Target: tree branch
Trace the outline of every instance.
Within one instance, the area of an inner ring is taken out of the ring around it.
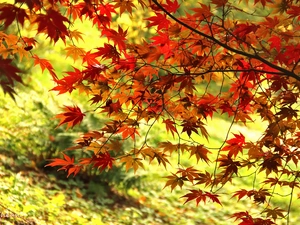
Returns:
[[[158,0],[152,0],[163,12],[175,21],[183,26],[200,35],[210,40],[224,48],[237,54],[247,57],[251,59],[256,59],[262,62],[272,68],[281,72],[283,73],[280,75],[291,77],[299,81],[300,81],[300,76],[299,76],[293,72],[276,65],[256,54],[252,54],[242,51],[233,48],[223,43],[217,39],[212,36],[210,36],[200,31],[195,29],[187,24],[178,19],[166,10],[161,4],[156,1]]]

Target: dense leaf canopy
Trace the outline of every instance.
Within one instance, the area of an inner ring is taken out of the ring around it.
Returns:
[[[256,205],[263,205],[262,215],[250,213],[246,207],[244,212],[233,212],[232,217],[244,225],[276,224],[279,218],[285,218],[288,224],[290,209],[299,192],[299,172],[297,168],[300,155],[300,123],[298,117],[300,78],[300,8],[298,0],[260,0],[248,1],[212,0],[195,4],[188,1],[166,0],[87,0],[83,1],[55,0],[15,0],[15,3],[0,3],[0,20],[2,24],[0,32],[0,62],[1,88],[12,97],[15,97],[14,84],[21,81],[21,70],[14,65],[16,60],[31,60],[44,71],[48,71],[55,84],[52,90],[60,94],[78,92],[87,96],[90,103],[89,109],[83,109],[76,105],[64,105],[63,112],[55,116],[60,119],[59,126],[66,124],[70,128],[77,125],[90,113],[97,113],[108,118],[101,128],[82,135],[70,149],[76,151],[87,150],[85,158],[75,159],[65,154],[63,159],[53,159],[47,166],[59,166],[69,174],[75,175],[89,165],[104,171],[123,163],[128,171],[143,168],[145,161],[156,162],[167,168],[171,157],[177,157],[179,165],[171,165],[175,171],[166,177],[166,187],[173,189],[187,185],[189,192],[183,196],[187,202],[195,200],[197,205],[207,202],[222,205],[222,187],[244,177],[245,171],[254,184],[251,190],[239,189],[232,194],[232,202],[246,199]],[[35,30],[37,36],[43,35],[50,40],[53,46],[58,42],[64,42],[66,56],[74,60],[73,69],[58,75],[50,61],[34,53],[39,44],[35,37],[27,37],[22,34],[23,30]],[[146,29],[155,31],[140,41],[127,38],[130,34],[128,26],[116,25],[116,17],[126,14],[133,18],[142,9],[145,13]],[[74,24],[87,20],[99,30],[99,36],[107,40],[102,44],[96,43],[91,50],[75,44],[81,40],[88,42],[84,37],[84,30],[73,29]],[[225,117],[231,122],[228,128],[220,126],[214,129],[224,134],[223,143],[218,147],[209,145],[212,134],[208,130],[209,121]],[[234,126],[247,127],[254,123],[265,124],[261,136],[252,137],[242,129],[238,132],[231,131]],[[290,199],[289,207],[282,209],[273,202],[278,187],[282,188]],[[149,140],[156,124],[169,134],[168,139],[155,144]],[[195,165],[187,167],[180,164],[183,156],[194,158]],[[124,155],[120,155],[119,150],[125,142],[127,147]],[[202,163],[210,165],[211,170],[203,170]],[[258,175],[263,175],[263,182],[255,181]],[[10,32],[15,25],[17,32]]]

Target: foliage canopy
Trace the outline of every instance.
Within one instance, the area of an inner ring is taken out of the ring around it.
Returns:
[[[189,2],[173,0],[136,0],[87,0],[83,1],[55,0],[15,0],[14,4],[0,3],[0,20],[2,24],[0,47],[1,88],[14,99],[14,82],[22,82],[21,71],[15,64],[15,60],[33,60],[34,64],[49,72],[55,84],[52,90],[62,94],[77,91],[87,96],[91,104],[89,109],[85,110],[76,105],[66,105],[56,117],[60,121],[58,126],[66,125],[71,128],[79,124],[88,113],[98,113],[108,118],[102,128],[83,134],[69,150],[79,151],[86,150],[84,158],[77,159],[65,153],[62,158],[52,159],[48,166],[59,166],[69,174],[75,175],[85,168],[91,166],[103,171],[123,162],[127,170],[132,169],[136,171],[144,167],[144,161],[156,161],[166,168],[172,156],[177,155],[179,168],[168,176],[165,187],[173,189],[187,185],[191,189],[183,196],[186,202],[195,201],[197,205],[208,201],[222,205],[221,194],[222,187],[244,176],[248,172],[247,178],[253,181],[253,190],[240,189],[232,193],[232,202],[246,198],[254,204],[263,206],[262,215],[254,215],[246,209],[242,212],[234,212],[232,216],[242,224],[276,224],[279,218],[285,218],[288,224],[291,205],[297,196],[300,172],[297,168],[300,156],[300,123],[298,119],[298,112],[300,85],[300,8],[298,0],[263,0],[245,1],[213,0],[190,7]],[[33,53],[38,44],[36,38],[22,36],[22,30],[36,30],[36,35],[45,35],[54,46],[56,42],[64,42],[66,56],[74,59],[73,70],[58,75],[50,62]],[[137,10],[145,10],[150,16],[143,18],[147,23],[147,28],[156,31],[140,43],[127,40],[128,32],[127,27],[112,25],[118,16],[128,13],[134,20]],[[73,29],[73,23],[87,20],[100,31],[100,37],[106,38],[106,42],[99,47],[97,42],[92,50],[80,47],[75,43],[84,39],[84,30]],[[206,124],[225,115],[231,122],[229,129],[217,128],[227,135],[220,146],[214,147],[204,144],[203,139],[211,140]],[[262,122],[267,125],[261,136],[254,139],[242,132],[232,133],[231,128],[236,124],[247,125]],[[170,139],[155,145],[148,142],[154,124],[161,124],[170,135]],[[284,189],[291,200],[289,206],[283,210],[272,202],[278,187]],[[196,164],[187,168],[180,163],[181,155],[188,155],[196,160]],[[125,141],[127,146],[125,154],[117,154]],[[201,170],[201,163],[207,163],[213,170]],[[9,33],[11,27],[16,25],[17,33]],[[261,183],[255,179],[263,174]]]

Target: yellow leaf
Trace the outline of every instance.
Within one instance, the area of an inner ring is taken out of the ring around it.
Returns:
[[[86,53],[83,48],[80,48],[76,46],[72,45],[68,46],[70,47],[65,48],[66,52],[66,57],[70,57],[73,58],[74,62],[78,59],[82,58]]]
[[[141,161],[143,159],[138,158],[134,158],[130,155],[128,155],[124,157],[119,161],[122,163],[126,163],[125,168],[126,166],[126,170],[127,172],[130,168],[134,168],[133,169],[135,173],[139,167],[145,168],[144,167]]]
[[[80,38],[83,42],[84,40],[82,37],[82,33],[77,30],[73,30],[75,31],[69,31],[69,33],[71,38],[75,38],[78,43],[79,41]]]

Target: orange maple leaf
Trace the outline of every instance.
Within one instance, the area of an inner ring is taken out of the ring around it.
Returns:
[[[52,162],[46,165],[45,166],[45,167],[49,166],[53,167],[58,166],[63,166],[57,170],[68,170],[68,174],[67,177],[69,177],[73,172],[74,176],[81,170],[81,166],[79,165],[74,165],[74,158],[72,158],[67,155],[63,153],[64,159],[58,158],[51,159]]]

